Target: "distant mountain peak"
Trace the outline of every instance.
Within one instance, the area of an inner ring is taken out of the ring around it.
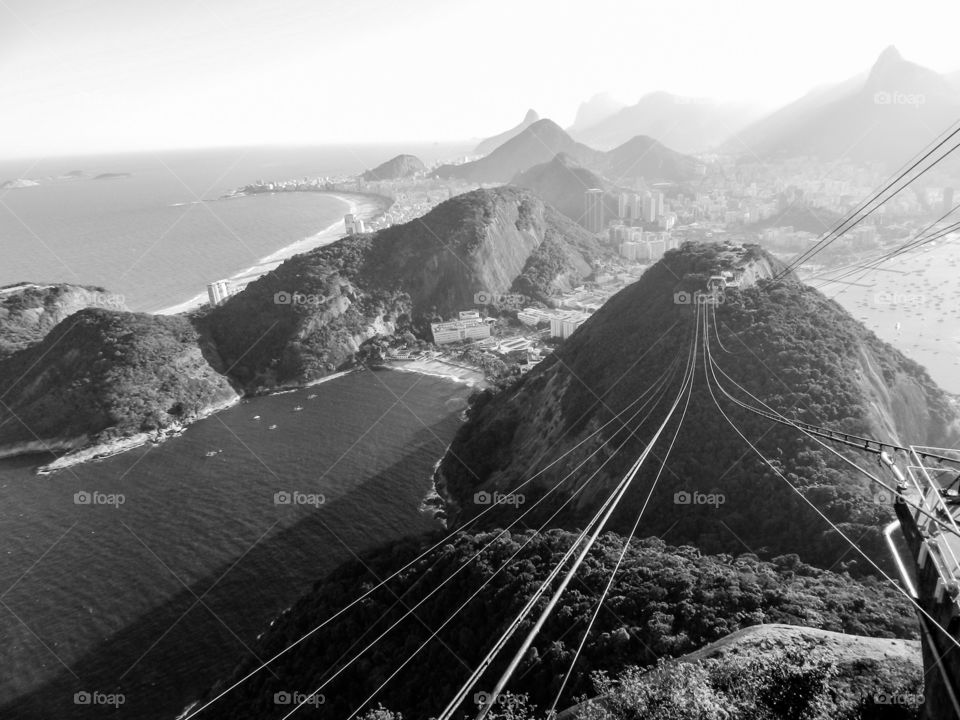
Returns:
[[[539,114],[532,108],[528,110],[523,121],[524,124],[530,124],[538,121],[540,118]]]
[[[903,61],[903,57],[897,48],[893,45],[889,45],[880,54],[875,64],[876,65],[883,63]]]

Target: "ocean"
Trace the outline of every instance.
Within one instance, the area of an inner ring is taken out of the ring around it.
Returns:
[[[181,437],[47,476],[37,476],[33,469],[50,458],[29,457],[0,461],[0,718],[104,717],[172,718],[249,654],[258,635],[332,568],[394,538],[439,527],[439,523],[420,509],[434,468],[460,423],[459,415],[470,389],[447,380],[404,372],[364,370],[295,392],[252,399],[190,426]],[[284,247],[324,229],[342,218],[344,203],[319,194],[282,193],[198,204],[253,181],[356,173],[406,151],[428,162],[462,153],[463,149],[433,144],[425,147],[279,148],[125,155],[0,163],[0,179],[56,177],[79,169],[87,175],[127,173],[124,177],[63,181],[0,192],[0,285],[26,280],[100,285],[124,296],[131,310],[154,311],[193,298],[210,280],[231,276]],[[74,703],[75,693],[123,694],[119,709]],[[307,501],[303,504],[275,504],[275,495],[287,492]]]
[[[204,291],[208,282],[234,275],[284,247],[320,231],[341,219],[347,207],[340,200],[315,193],[284,193],[218,200],[226,191],[258,181],[354,174],[375,166],[401,152],[411,152],[428,163],[464,152],[462,147],[436,144],[420,146],[387,146],[226,149],[11,161],[0,162],[0,183],[18,178],[44,179],[82,170],[87,179],[49,182],[35,187],[0,190],[0,286],[20,281],[72,283],[101,286],[124,297],[130,310],[151,312],[183,302]],[[123,175],[93,180],[102,173]]]
[[[431,487],[431,471],[455,432],[469,387],[437,378],[405,372],[360,370],[311,388],[253,399],[190,426],[181,437],[47,476],[34,475],[35,457],[0,461],[0,524],[5,552],[0,558],[0,718],[102,717],[106,708],[74,705],[75,692],[123,693],[120,717],[171,718],[252,652],[257,635],[332,568],[392,539],[441,527],[438,521],[419,508]],[[277,493],[298,494],[299,504],[276,504]],[[96,494],[94,504],[75,504],[76,493]]]

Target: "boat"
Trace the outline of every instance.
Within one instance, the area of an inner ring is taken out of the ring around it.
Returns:
[[[259,420],[260,419],[260,415],[256,415],[251,419],[255,420]]]
[[[277,425],[275,424],[268,426],[268,430],[275,430],[277,427]]]
[[[294,412],[298,412],[303,410],[304,409],[303,406],[299,406],[298,404],[293,410]]]
[[[205,454],[206,457],[212,457],[222,452],[222,449],[217,449],[219,450],[215,450],[207,451]]]
[[[316,398],[317,396],[316,394],[312,394],[307,397],[308,400],[312,400]]]

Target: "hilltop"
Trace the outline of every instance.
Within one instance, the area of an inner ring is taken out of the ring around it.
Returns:
[[[349,237],[293,258],[252,284],[201,320],[234,379],[248,389],[300,382],[328,374],[347,362],[367,339],[403,328],[425,332],[429,320],[448,318],[459,310],[476,306],[475,293],[502,294],[514,291],[544,301],[555,290],[571,288],[592,272],[594,259],[607,252],[586,232],[527,190],[503,187],[462,194],[446,201],[421,218],[366,235]]]
[[[928,144],[933,137],[951,124],[960,113],[960,90],[946,77],[907,60],[892,45],[883,51],[870,70],[836,85],[817,89],[747,127],[724,146],[727,151],[762,157],[816,156],[825,162],[842,157],[861,162],[879,162],[889,166],[898,166]]]
[[[168,428],[178,427],[238,398],[228,382],[204,358],[201,339],[185,316],[165,317],[87,307],[60,321],[42,340],[0,361],[0,394],[5,398],[0,410],[0,456],[77,449],[93,444],[100,445],[137,434],[156,434]]]
[[[594,172],[580,165],[572,158],[562,152],[548,162],[534,166],[515,176],[510,184],[530,189],[546,202],[577,223],[584,225],[585,203],[585,189],[600,188],[606,192],[605,199],[607,217],[615,216],[618,209],[617,200],[613,195],[615,186]]]
[[[485,183],[507,183],[517,174],[535,165],[549,161],[559,153],[565,153],[576,161],[587,166],[600,160],[602,154],[575,141],[552,120],[542,119],[530,125],[479,160],[458,165],[444,165],[437,169],[436,176],[446,178],[457,178],[468,182]]]
[[[422,161],[415,156],[407,154],[400,154],[372,169],[363,173],[362,178],[366,182],[402,179],[426,171],[426,167]]]
[[[482,155],[486,155],[509,140],[518,135],[530,126],[542,119],[534,109],[529,109],[523,119],[519,124],[508,130],[491,137],[485,139],[478,144],[474,151],[475,154]]]
[[[0,289],[0,359],[40,341],[57,324],[79,310],[89,307],[106,307],[119,310],[126,310],[123,298],[100,287],[57,284],[20,283]]]
[[[672,150],[651,137],[637,136],[608,152],[598,151],[577,142],[553,121],[544,119],[533,124],[518,135],[479,160],[459,165],[444,165],[435,172],[440,177],[454,177],[471,182],[486,183],[506,183],[520,173],[526,172],[539,165],[549,163],[559,154],[565,155],[567,164],[574,163],[608,178],[613,183],[636,183],[642,179],[651,182],[656,181],[679,182],[695,178],[698,164],[695,159]]]
[[[956,407],[921,367],[879,339],[823,294],[794,280],[768,282],[781,264],[756,246],[686,244],[650,268],[640,280],[613,297],[553,354],[507,391],[479,396],[437,471],[437,485],[448,500],[453,524],[462,524],[482,509],[473,500],[478,491],[507,493],[535,471],[555,462],[522,491],[530,503],[572,473],[575,479],[551,495],[531,522],[541,521],[589,477],[593,477],[573,503],[552,522],[561,527],[578,527],[592,514],[629,467],[663,417],[656,412],[646,424],[636,419],[629,425],[636,432],[619,454],[606,449],[591,459],[587,454],[609,440],[613,448],[627,439],[617,423],[600,428],[659,379],[676,358],[684,357],[691,342],[695,315],[690,304],[677,304],[674,293],[694,291],[720,269],[742,274],[742,288],[726,292],[726,301],[716,307],[717,340],[711,343],[716,362],[739,383],[772,407],[800,420],[895,441],[949,447],[960,437]],[[859,572],[872,569],[762,461],[755,457],[718,411],[706,388],[702,362],[681,432],[640,527],[645,534],[669,533],[672,541],[694,543],[708,552],[736,552],[746,545],[762,555],[796,552],[807,562],[829,566],[841,560]],[[796,431],[725,403],[734,421],[813,503],[860,542],[870,556],[884,563],[887,556],[879,526],[893,515],[890,506],[875,502],[876,486]],[[654,459],[641,472],[612,520],[612,530],[630,529],[659,464]],[[723,504],[677,504],[675,493],[723,494]],[[495,525],[512,516],[515,508],[498,506],[483,519]],[[599,429],[599,434],[569,457],[559,457]],[[680,385],[676,376],[667,387],[671,399]],[[855,460],[868,464],[874,460],[851,451]],[[660,443],[654,457],[662,457],[667,447]]]
[[[636,136],[605,154],[602,161],[598,166],[606,177],[617,183],[636,183],[641,180],[651,181],[664,181],[678,183],[696,178],[699,163],[693,158],[677,152],[648,136]]]
[[[211,718],[279,717],[272,703],[274,693],[287,688],[318,688],[334,666],[340,667],[398,620],[400,624],[323,689],[325,714],[345,718],[383,682],[389,680],[374,701],[407,717],[435,717],[576,536],[563,531],[514,530],[501,535],[493,530],[480,534],[457,533],[439,549],[414,563],[381,589],[281,657],[273,666],[274,676],[264,671],[205,711]],[[589,675],[600,670],[614,675],[625,669],[683,655],[744,628],[768,622],[847,633],[848,648],[868,643],[855,635],[915,639],[918,634],[910,607],[896,590],[870,579],[862,583],[843,574],[812,568],[787,555],[766,563],[749,554],[709,556],[691,547],[673,547],[656,538],[633,539],[609,594],[608,611],[599,614],[560,702],[566,703],[594,689]],[[528,694],[531,702],[545,708],[553,698],[624,544],[624,538],[610,533],[602,535],[514,676],[510,692]],[[270,657],[373,587],[373,578],[389,578],[441,538],[430,537],[393,544],[346,565],[316,583],[313,590],[273,622],[254,649],[257,657]],[[488,689],[518,645],[516,638],[486,673],[478,690]],[[232,683],[256,666],[257,660],[248,657],[209,694]],[[392,678],[392,674],[435,629],[439,634]],[[477,596],[445,626],[441,625],[475,591]],[[910,642],[911,673],[917,671],[917,643]],[[430,618],[427,624],[401,615],[414,606],[418,617]],[[887,676],[870,680],[873,687],[893,684]],[[455,572],[477,553],[480,557],[463,571]],[[429,677],[430,692],[423,692],[424,677]]]

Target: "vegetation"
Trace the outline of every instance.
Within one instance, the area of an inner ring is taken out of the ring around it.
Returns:
[[[430,321],[447,319],[457,311],[474,306],[476,293],[508,293],[522,274],[524,290],[544,299],[561,279],[589,274],[591,257],[600,253],[596,240],[528,192],[512,187],[466,193],[441,204],[422,218],[370,234],[353,236],[292,258],[198,321],[219,349],[224,370],[249,390],[321,376],[353,361],[354,353],[371,335],[411,330],[428,339]]]
[[[337,570],[274,622],[255,651],[259,657],[270,657],[407,564],[412,566],[276,661],[271,673],[261,673],[210,708],[214,718],[274,718],[273,693],[292,688],[314,691],[339,668],[343,671],[321,690],[326,700],[319,711],[331,717],[346,717],[362,704],[374,709],[378,703],[411,719],[438,714],[576,536],[558,529],[539,535],[527,530],[517,532],[459,533],[425,558],[415,560],[437,537],[396,543]],[[917,630],[910,608],[898,592],[870,578],[860,583],[845,574],[816,569],[790,556],[764,562],[751,555],[708,556],[691,547],[671,547],[656,538],[633,540],[561,700],[561,709],[594,689],[591,679],[600,671],[613,677],[631,667],[685,654],[742,627],[773,622],[886,637],[915,638]],[[626,540],[607,533],[599,539],[515,675],[510,690],[526,696],[532,706],[548,707],[569,667],[584,630]],[[823,669],[762,664],[757,669],[757,682],[775,686],[751,701],[772,707],[794,702],[778,678],[787,677],[794,686],[818,688]],[[710,682],[742,703],[749,701],[749,686],[733,688],[740,675],[717,666]],[[476,688],[488,690],[532,624],[528,620]],[[252,656],[236,668],[233,679],[244,676],[257,662]],[[445,625],[445,621],[475,593],[475,597]],[[370,651],[363,649],[385,632]],[[348,666],[347,661],[360,652],[358,661]],[[416,615],[401,619],[410,607]],[[436,638],[417,650],[436,631]],[[478,559],[458,572],[471,557]],[[383,683],[371,702],[366,699]]]
[[[679,388],[679,373],[669,384],[664,401],[644,423],[642,414],[628,423],[634,435],[615,422],[577,452],[559,458],[652,387],[674,360],[684,359],[695,329],[693,306],[674,303],[674,291],[701,289],[712,272],[744,263],[773,270],[775,262],[754,246],[741,252],[725,246],[685,246],[648,270],[640,281],[616,295],[555,353],[510,389],[473,406],[437,473],[441,488],[460,510],[453,521],[464,522],[479,510],[469,500],[479,488],[507,492],[534,472],[553,462],[524,493],[535,499],[572,473],[571,488],[593,478],[572,508],[559,509],[571,492],[565,486],[545,500],[532,521],[541,521],[555,512],[560,527],[578,527],[591,515],[630,466],[663,418],[667,404]],[[824,567],[849,567],[856,572],[875,571],[805,500],[809,500],[882,567],[889,558],[879,528],[892,514],[892,507],[874,501],[878,487],[801,433],[738,408],[721,395],[718,399],[730,417],[787,478],[789,485],[749,448],[717,410],[700,361],[690,404],[665,471],[658,481],[640,527],[648,534],[668,533],[674,542],[691,542],[707,552],[739,552],[747,548],[765,558],[791,552]],[[957,419],[950,403],[920,367],[884,343],[817,291],[794,282],[771,283],[761,279],[755,286],[727,293],[725,302],[716,308],[716,324],[723,347],[713,337],[711,345],[716,362],[736,381],[771,406],[799,420],[889,439],[892,431],[912,442],[951,447]],[[646,499],[669,440],[661,441],[612,520],[614,530],[628,531]],[[676,493],[723,494],[723,504],[677,504]],[[510,516],[508,507],[485,514],[484,523],[503,524]],[[864,465],[872,459],[848,448],[850,458]],[[591,460],[586,457],[606,439],[610,443]],[[676,430],[676,422],[669,424],[666,439]],[[734,385],[721,376],[721,381],[732,392]]]
[[[201,354],[198,334],[185,318],[159,316],[85,308],[60,323],[40,342],[0,362],[0,392],[5,399],[0,411],[0,442],[9,443],[88,436],[103,441],[134,433],[154,431],[189,418],[211,405],[235,395],[226,381],[209,366]]]

